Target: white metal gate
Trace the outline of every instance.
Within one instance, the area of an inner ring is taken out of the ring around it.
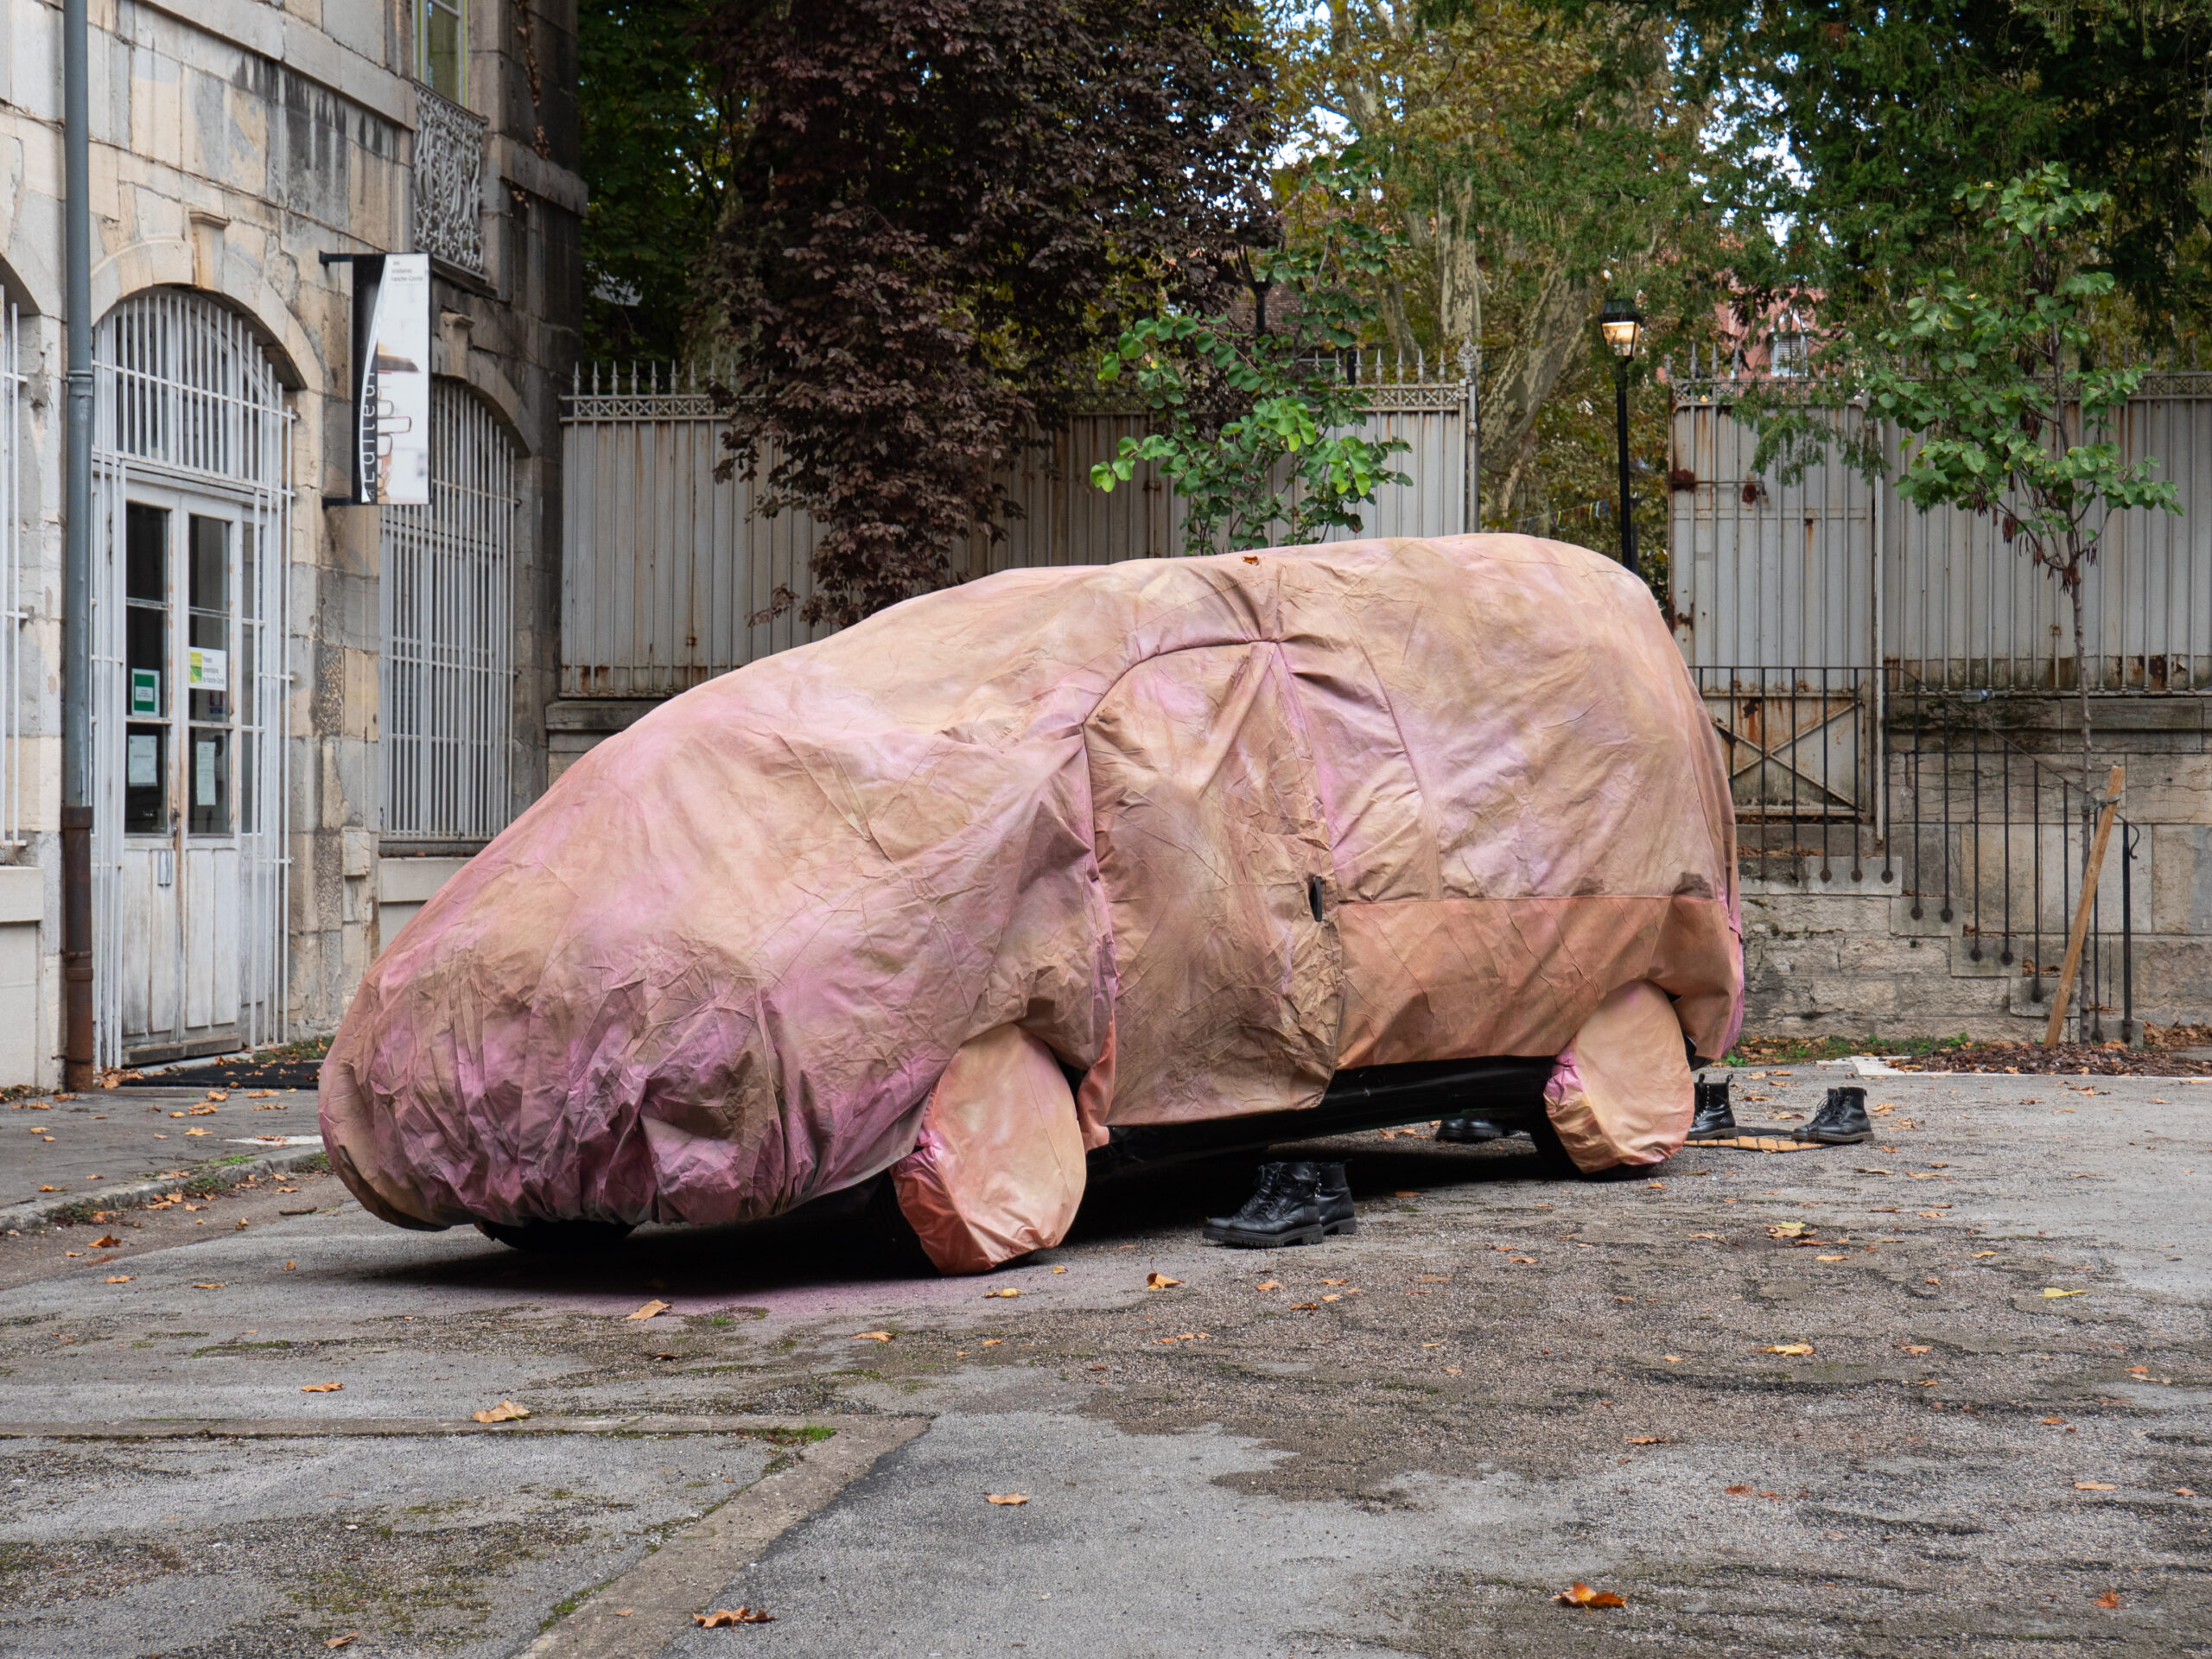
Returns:
[[[379,690],[383,834],[388,837],[433,841],[481,841],[499,833],[512,817],[511,741],[513,690],[513,597],[514,446],[482,402],[455,382],[438,380],[432,392],[433,496],[428,506],[383,508],[382,644]]]
[[[95,994],[98,1055],[103,1065],[233,1049],[282,1038],[287,1017],[288,588],[292,418],[276,372],[244,319],[196,292],[168,289],[132,296],[102,321],[96,333],[96,541],[92,588]]]

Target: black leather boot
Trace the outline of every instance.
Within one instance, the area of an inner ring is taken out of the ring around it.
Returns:
[[[1828,1089],[1826,1102],[1812,1121],[1794,1131],[1791,1138],[1799,1141],[1837,1145],[1863,1142],[1872,1138],[1872,1124],[1865,1106],[1866,1090],[1859,1086],[1840,1086]]]
[[[1695,1113],[1693,1124],[1686,1138],[1688,1142],[1708,1141],[1734,1138],[1738,1133],[1729,1098],[1732,1079],[1725,1077],[1711,1084],[1700,1078],[1695,1084]]]
[[[1442,1121],[1436,1132],[1435,1138],[1440,1142],[1470,1144],[1487,1142],[1506,1138],[1514,1132],[1486,1118],[1477,1116],[1463,1116]]]
[[[1324,1222],[1319,1191],[1320,1166],[1309,1162],[1262,1165],[1258,1184],[1252,1196],[1234,1217],[1210,1218],[1203,1235],[1208,1241],[1239,1248],[1259,1248],[1320,1242],[1329,1232],[1351,1230],[1345,1222],[1332,1225]],[[1349,1213],[1349,1191],[1344,1192],[1343,1205]]]
[[[1353,1202],[1344,1163],[1325,1163],[1313,1166],[1318,1173],[1316,1189],[1317,1205],[1325,1234],[1356,1234],[1357,1229]]]

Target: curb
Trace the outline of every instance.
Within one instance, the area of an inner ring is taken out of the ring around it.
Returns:
[[[113,1185],[80,1194],[41,1196],[37,1198],[0,1208],[0,1233],[22,1231],[51,1221],[66,1212],[81,1210],[118,1211],[140,1207],[147,1201],[184,1190],[213,1177],[225,1189],[234,1186],[251,1175],[286,1173],[326,1158],[321,1147],[301,1147],[249,1158],[235,1164],[205,1164],[182,1174]]]

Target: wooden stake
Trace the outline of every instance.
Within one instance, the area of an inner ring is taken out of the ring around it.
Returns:
[[[2071,928],[2056,995],[2044,1039],[2046,1046],[2058,1044],[2076,973],[2109,836],[2122,791],[2125,769],[2115,764],[2110,770],[2106,803],[2099,818],[2075,914]]]

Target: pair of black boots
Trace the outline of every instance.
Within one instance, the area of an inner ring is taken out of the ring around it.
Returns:
[[[1810,1122],[1791,1132],[1791,1139],[1806,1143],[1837,1145],[1862,1143],[1872,1137],[1872,1124],[1866,1108],[1866,1090],[1856,1085],[1829,1088],[1823,1105]],[[1731,1078],[1711,1083],[1700,1079],[1695,1084],[1695,1110],[1693,1124],[1686,1140],[1691,1143],[1734,1139],[1739,1133],[1729,1101]]]
[[[1251,1197],[1233,1217],[1209,1218],[1203,1235],[1207,1241],[1238,1248],[1258,1248],[1319,1243],[1330,1234],[1356,1234],[1357,1225],[1344,1164],[1300,1161],[1262,1164],[1258,1183]]]

